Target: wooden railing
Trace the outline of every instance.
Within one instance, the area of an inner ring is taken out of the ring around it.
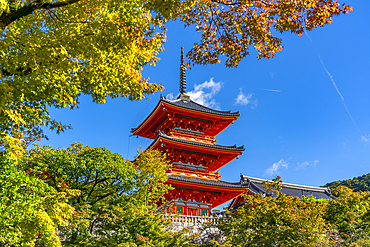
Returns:
[[[180,215],[174,215],[166,214],[164,217],[168,219],[171,219],[173,223],[182,223],[187,225],[189,224],[193,225],[198,224],[203,224],[207,223],[216,224],[220,221],[219,220],[218,218],[202,216],[198,216]]]

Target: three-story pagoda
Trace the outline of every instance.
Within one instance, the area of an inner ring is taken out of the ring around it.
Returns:
[[[180,79],[180,94],[176,100],[169,100],[162,96],[157,105],[145,120],[136,128],[131,130],[134,135],[154,139],[148,149],[156,149],[165,152],[173,167],[168,172],[168,182],[174,189],[169,191],[165,196],[166,201],[173,202],[173,213],[196,216],[208,216],[212,209],[230,200],[247,191],[247,186],[240,183],[232,183],[219,180],[220,176],[217,170],[236,158],[243,153],[244,147],[216,145],[215,137],[239,117],[239,112],[220,111],[209,108],[192,101],[186,93],[186,83],[183,50],[181,52]]]

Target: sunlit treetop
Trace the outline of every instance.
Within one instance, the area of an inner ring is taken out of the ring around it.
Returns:
[[[211,64],[220,63],[221,57],[226,55],[225,65],[228,67],[236,67],[244,56],[248,56],[250,47],[254,48],[258,53],[258,58],[271,58],[278,52],[282,50],[282,40],[274,35],[288,31],[295,34],[302,35],[305,30],[310,31],[316,28],[332,23],[334,16],[347,13],[353,8],[344,4],[340,5],[336,0],[232,0],[206,0],[202,1],[192,0],[186,0],[181,2],[180,8],[178,16],[185,24],[185,26],[195,25],[197,31],[202,33],[202,37],[187,54],[192,64]]]
[[[68,127],[52,119],[48,111],[48,107],[68,107],[72,109],[78,106],[81,95],[90,95],[95,103],[105,103],[106,98],[126,97],[131,100],[146,98],[159,90],[163,90],[163,86],[150,81],[141,74],[145,65],[155,65],[166,38],[166,24],[168,20],[177,20],[201,33],[201,39],[186,53],[189,60],[188,66],[199,64],[215,64],[224,59],[227,67],[236,67],[244,56],[249,55],[251,46],[257,50],[259,58],[272,58],[276,52],[282,50],[281,39],[273,35],[287,31],[300,35],[305,31],[332,23],[334,16],[350,12],[353,8],[333,0],[136,0],[119,1],[115,0],[35,0],[0,0],[0,127],[1,147],[20,146],[13,141],[20,140],[24,143],[44,136],[42,126],[46,126],[59,132],[64,130]]]
[[[145,98],[159,90],[163,90],[162,86],[152,82],[142,76],[143,67],[148,64],[155,64],[158,60],[157,56],[165,39],[164,27],[158,18],[152,17],[150,13],[141,7],[138,1],[79,0],[81,1],[42,2],[36,1],[7,1],[7,5],[2,4],[2,13],[0,17],[0,71],[0,133],[3,141],[6,135],[19,139],[32,137],[31,141],[43,136],[42,126],[46,125],[57,132],[62,131],[67,127],[51,118],[48,111],[49,106],[59,108],[68,107],[72,109],[78,106],[81,95],[90,95],[95,103],[105,103],[106,98],[126,97],[131,100],[136,100]]]

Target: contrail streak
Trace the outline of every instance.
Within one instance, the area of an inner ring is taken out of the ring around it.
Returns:
[[[341,97],[342,101],[343,104],[347,112],[355,127],[360,134],[363,141],[368,142],[370,141],[370,135],[366,136],[367,135],[362,135],[362,133],[359,129],[347,106],[345,103],[344,97],[343,96],[339,90],[332,76],[328,70],[326,68],[320,56],[319,55],[319,59],[324,69],[330,78],[331,81],[339,96]],[[308,34],[306,30],[305,29],[305,34],[310,41],[311,43],[312,41],[312,40],[310,36]]]
[[[319,57],[320,61],[324,69],[330,78],[331,81],[339,96],[341,97],[342,101],[343,104],[346,110],[354,125],[358,132],[362,135],[362,133],[357,126],[357,125],[348,108],[345,102],[344,98],[338,88],[332,76],[325,66],[320,56]]]
[[[257,88],[257,89],[266,91],[277,92],[281,92],[281,90],[269,89]]]
[[[306,30],[304,30],[305,33],[308,38],[309,38],[310,42],[312,42],[312,40],[310,36],[308,34]]]

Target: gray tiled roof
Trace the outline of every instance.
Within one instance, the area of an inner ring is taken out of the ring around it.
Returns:
[[[161,96],[161,100],[170,104],[181,107],[190,109],[207,113],[228,116],[239,116],[239,110],[238,112],[224,111],[220,111],[209,108],[197,103],[192,100],[186,95],[181,95],[175,100],[169,100],[164,97]]]
[[[211,185],[220,187],[235,188],[247,188],[247,185],[245,184],[241,184],[240,182],[234,183],[218,180],[212,180],[199,178],[186,176],[183,176],[168,174],[169,179],[174,180],[188,182],[196,183],[200,184]]]
[[[166,139],[173,140],[179,142],[196,145],[201,146],[209,147],[211,148],[227,150],[236,151],[243,151],[245,150],[244,145],[242,146],[237,147],[236,145],[230,146],[226,146],[214,144],[209,144],[182,139],[177,138],[169,136],[160,131],[159,130],[157,138],[152,142],[155,143],[158,138],[161,137]]]
[[[304,196],[302,195],[307,196],[311,195],[318,199],[331,199],[336,197],[332,196],[329,189],[325,188],[309,186],[300,185],[287,183],[282,183],[283,188],[280,191],[281,193],[295,197],[303,198],[301,197]],[[263,187],[263,181],[267,181],[267,180],[241,175],[241,181],[243,181],[243,184],[247,184],[248,185],[250,190],[255,193],[266,193],[266,188]],[[277,196],[276,195],[273,191],[273,196]]]

